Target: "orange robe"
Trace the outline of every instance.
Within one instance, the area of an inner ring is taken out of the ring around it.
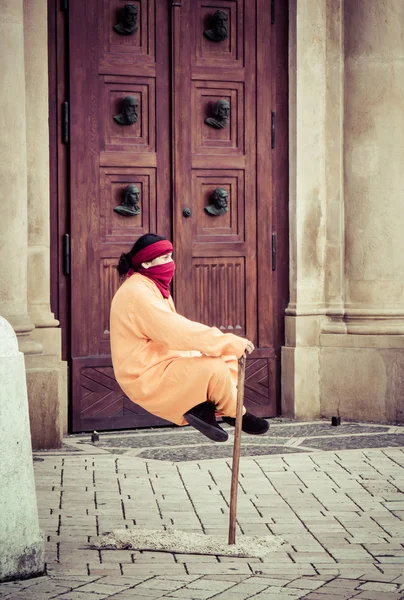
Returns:
[[[219,414],[236,417],[236,406],[237,358],[241,357],[246,347],[245,339],[187,319],[176,312],[172,298],[165,299],[152,281],[136,272],[123,283],[116,293],[111,304],[110,325],[111,350],[115,376],[124,393],[133,401],[151,413],[179,425],[187,424],[182,415],[191,408],[207,400],[215,403]]]

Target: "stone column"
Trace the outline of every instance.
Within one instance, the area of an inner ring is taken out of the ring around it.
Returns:
[[[51,448],[60,447],[63,433],[67,431],[67,372],[66,363],[61,360],[61,331],[50,309],[50,213],[49,190],[49,139],[48,116],[48,46],[47,23],[47,0],[24,0],[25,89],[26,97],[27,182],[28,230],[28,311],[36,326],[32,336],[43,348],[43,353],[38,356],[26,357],[26,367],[32,438],[34,448]]]
[[[27,203],[25,93],[23,10],[22,0],[0,0],[0,72],[1,76],[0,95],[0,246],[1,250],[0,273],[0,311],[13,326],[19,337],[20,349],[25,353],[33,353],[41,351],[41,344],[28,338],[34,328],[34,324],[27,311]]]
[[[339,316],[343,314],[343,208],[342,163],[343,68],[342,49],[342,0],[289,0],[289,49],[290,201],[289,219],[290,233],[290,303],[286,312],[286,339],[282,354],[282,411],[284,415],[299,418],[315,418],[320,416],[320,335],[322,325],[327,314]]]
[[[28,214],[28,310],[37,328],[55,327],[59,324],[50,310],[50,236],[49,225],[50,221],[49,200],[49,145],[43,142],[49,138],[48,117],[48,58],[47,35],[44,35],[47,30],[47,0],[24,0],[25,85],[26,99],[27,178]]]
[[[321,337],[322,348],[321,364],[322,392],[321,413],[328,416],[338,409],[342,417],[391,422],[404,421],[403,397],[404,393],[404,207],[403,201],[404,115],[403,109],[404,91],[404,3],[400,0],[359,0],[355,2],[345,2],[344,15],[345,58],[344,176],[345,212],[345,266],[346,298],[343,325],[333,329],[330,323]]]
[[[404,3],[400,0],[387,0],[381,3],[376,0],[365,0],[345,4],[345,66],[346,79],[345,120],[346,133],[345,137],[346,275],[348,325],[355,321],[357,333],[389,333],[404,334],[404,220],[403,197],[404,119],[403,103],[404,93]]]

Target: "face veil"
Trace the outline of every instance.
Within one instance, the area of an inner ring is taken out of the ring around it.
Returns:
[[[171,243],[167,240],[162,240],[149,245],[133,255],[132,260],[133,269],[129,270],[127,277],[129,277],[136,272],[148,278],[154,282],[162,294],[164,298],[170,297],[170,286],[175,270],[175,263],[172,261],[159,265],[152,266],[147,269],[143,267],[141,263],[148,262],[166,254],[172,253],[173,247]]]

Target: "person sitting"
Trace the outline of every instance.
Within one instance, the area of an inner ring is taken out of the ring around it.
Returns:
[[[117,270],[125,280],[116,292],[111,303],[110,320],[110,335],[112,360],[116,380],[128,398],[153,414],[181,426],[189,424],[213,441],[224,442],[229,437],[216,420],[215,412],[226,422],[235,426],[237,391],[237,360],[245,353],[250,353],[255,349],[252,342],[230,333],[223,333],[217,328],[192,321],[177,313],[170,292],[170,284],[176,268],[172,258],[173,246],[168,240],[155,234],[150,233],[140,237],[129,252],[121,254]],[[251,434],[264,434],[269,428],[267,421],[249,413],[243,408],[242,430]]]

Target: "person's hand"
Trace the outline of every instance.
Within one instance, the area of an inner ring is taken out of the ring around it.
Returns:
[[[247,341],[246,345],[245,352],[247,355],[252,353],[253,352],[255,348],[253,343],[251,341]]]

